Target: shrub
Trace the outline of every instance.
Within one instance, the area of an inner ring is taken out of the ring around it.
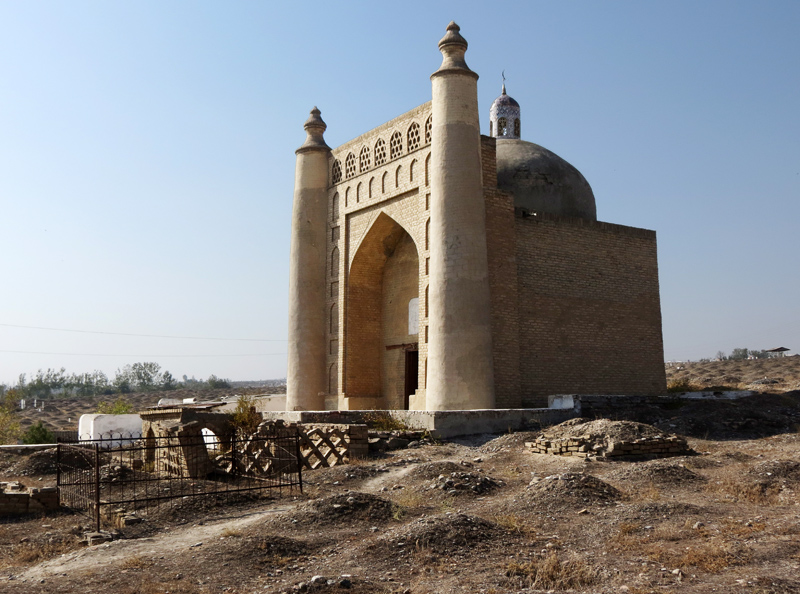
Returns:
[[[0,407],[0,445],[11,444],[16,444],[21,432],[19,423],[14,412],[4,407]]]
[[[233,417],[232,422],[235,428],[240,435],[248,435],[255,432],[262,420],[262,416],[256,412],[255,403],[255,398],[251,396],[243,395],[238,398],[236,407],[233,413]]]
[[[133,405],[125,399],[119,396],[112,404],[105,401],[100,401],[95,414],[131,414],[135,413],[135,409]]]
[[[43,425],[42,421],[38,421],[38,422],[30,426],[24,434],[22,440],[24,444],[54,443],[56,440],[54,434],[47,428]]]

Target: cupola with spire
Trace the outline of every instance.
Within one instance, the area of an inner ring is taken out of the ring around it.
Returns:
[[[506,93],[505,81],[503,82],[501,95],[492,103],[490,111],[490,136],[499,138],[514,139],[519,139],[521,134],[520,113],[520,104]]]

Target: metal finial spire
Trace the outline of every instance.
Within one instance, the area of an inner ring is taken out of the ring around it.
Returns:
[[[503,69],[501,76],[502,74],[502,81],[503,79],[502,88],[502,94],[505,95],[506,93],[505,82],[506,78],[504,74],[504,70]]]

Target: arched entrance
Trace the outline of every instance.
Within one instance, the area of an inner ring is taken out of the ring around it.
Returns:
[[[418,358],[419,314],[419,260],[417,248],[413,239],[399,224],[382,212],[375,221],[356,252],[349,271],[347,299],[345,390],[347,397],[358,398],[359,408],[408,409],[408,397],[416,388]]]

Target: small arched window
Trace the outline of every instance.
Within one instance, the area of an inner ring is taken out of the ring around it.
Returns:
[[[334,362],[336,363],[331,364],[329,369],[329,373],[328,390],[329,394],[338,394],[338,363]]]
[[[381,193],[385,193],[387,188],[386,187],[388,175],[388,172],[384,172],[381,183]]]
[[[425,143],[428,144],[432,141],[432,113],[427,119],[425,123]]]
[[[360,152],[359,159],[359,171],[362,173],[366,171],[370,168],[371,162],[370,154],[370,150],[367,146],[363,146]]]
[[[340,161],[338,159],[334,161],[332,168],[332,184],[337,184],[341,181],[342,177],[342,170]]]
[[[359,203],[360,201],[362,184],[360,183],[358,183],[356,190],[356,202]]]
[[[338,324],[339,326],[338,317],[338,308],[336,302],[331,306],[330,313],[330,332],[333,336],[338,334]]]
[[[520,128],[520,120],[519,118],[515,118],[514,123],[514,135],[518,137],[521,135]]]
[[[333,195],[331,210],[332,209],[331,217],[334,222],[338,220],[339,216],[339,196],[338,192]]]
[[[415,335],[419,334],[419,298],[413,298],[409,300],[408,309],[408,335]]]
[[[399,132],[395,132],[391,137],[390,142],[390,158],[394,159],[402,155],[403,149],[402,136]]]
[[[339,265],[340,253],[338,247],[334,247],[334,248],[331,254],[331,276],[334,280],[338,278],[339,270]]]
[[[414,174],[415,170],[416,160],[412,160],[410,164],[409,171],[409,181],[412,182],[414,181]]]
[[[414,122],[410,126],[408,130],[407,137],[407,149],[409,152],[416,149],[420,147],[420,128],[418,123]]]
[[[426,250],[430,250],[430,220],[429,218],[426,222],[425,233],[425,248]]]
[[[429,153],[425,160],[425,185],[428,186],[430,185],[430,171],[429,173],[431,154]]]
[[[396,170],[395,177],[395,188],[399,188],[400,177],[402,169],[402,165],[399,165]]]
[[[372,199],[373,195],[373,186],[374,178],[370,178],[368,186],[368,198]]]
[[[386,161],[386,144],[383,139],[379,139],[376,143],[374,148],[375,166],[383,165]]]
[[[347,155],[345,162],[345,175],[346,179],[352,178],[356,173],[356,157],[351,153]]]
[[[498,128],[497,133],[498,136],[507,136],[507,120],[504,116],[498,119],[498,125],[497,123]]]

